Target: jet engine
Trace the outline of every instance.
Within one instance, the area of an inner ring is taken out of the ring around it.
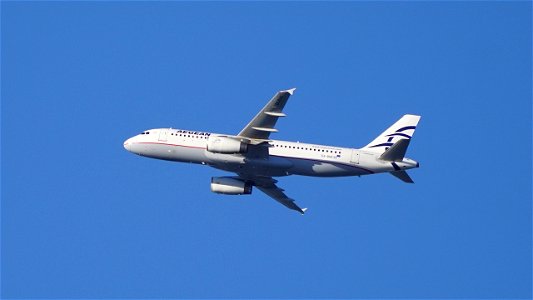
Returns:
[[[248,144],[239,141],[231,138],[219,136],[210,136],[207,142],[207,151],[211,152],[216,153],[230,154],[243,153],[247,152],[248,148]]]
[[[218,194],[235,195],[251,194],[252,190],[252,184],[248,182],[238,179],[231,177],[212,177],[211,182],[211,191]]]

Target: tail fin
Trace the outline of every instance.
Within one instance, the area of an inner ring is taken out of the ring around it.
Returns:
[[[417,115],[405,115],[370,143],[366,146],[362,148],[366,150],[379,153],[383,153],[400,140],[405,139],[410,140],[413,135],[417,125],[421,117]]]

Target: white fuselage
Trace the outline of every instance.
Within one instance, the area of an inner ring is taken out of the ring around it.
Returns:
[[[410,169],[418,167],[418,162],[405,158],[401,161],[393,163],[379,159],[380,153],[357,149],[274,140],[269,140],[268,155],[257,155],[256,159],[253,153],[239,154],[230,154],[214,153],[207,150],[207,143],[210,136],[229,136],[220,134],[163,128],[148,130],[125,141],[123,146],[129,151],[142,156],[159,159],[180,162],[186,162],[207,165],[215,168],[240,174],[252,174],[256,176],[263,176],[274,177],[292,175],[314,176],[321,177],[356,176]]]

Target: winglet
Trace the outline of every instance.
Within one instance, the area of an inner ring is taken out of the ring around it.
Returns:
[[[286,92],[290,94],[290,95],[294,95],[293,94],[296,89],[297,88],[293,88],[291,89],[290,89],[282,91],[282,92]]]
[[[301,210],[301,214],[304,215],[308,208],[302,208]]]

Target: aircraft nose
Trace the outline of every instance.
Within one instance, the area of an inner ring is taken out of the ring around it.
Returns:
[[[130,151],[131,144],[131,140],[130,142],[131,139],[127,139],[124,143],[123,145],[126,150],[129,151]]]

